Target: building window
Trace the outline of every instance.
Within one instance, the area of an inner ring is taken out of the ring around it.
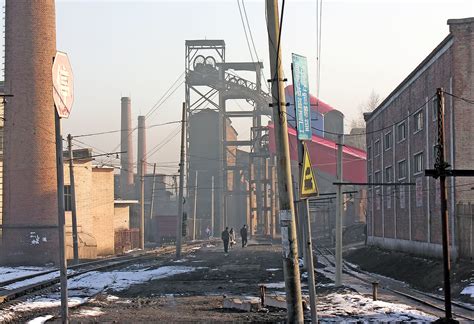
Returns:
[[[423,112],[424,111],[420,110],[414,114],[414,131],[415,133],[423,129]]]
[[[392,182],[393,180],[392,174],[393,174],[392,166],[389,166],[385,168],[385,173],[384,182]]]
[[[423,152],[421,152],[414,155],[414,174],[415,174],[422,172],[424,170],[423,165]]]
[[[64,188],[64,203],[65,211],[72,211],[72,201],[71,186],[69,185],[65,185]]]
[[[400,142],[404,140],[405,140],[406,136],[406,124],[407,123],[403,122],[397,125],[397,141]]]
[[[384,149],[387,150],[391,149],[392,145],[392,132],[389,132],[385,134],[384,143]]]
[[[407,165],[406,160],[403,160],[398,162],[398,179],[405,179],[407,176]]]
[[[370,145],[367,149],[367,159],[370,160],[372,159],[372,148]]]
[[[374,174],[374,182],[377,183],[381,183],[381,175],[380,171],[376,171]]]
[[[434,121],[438,120],[437,119],[438,109],[438,102],[436,96],[434,99],[433,97],[432,104],[433,120]]]
[[[380,148],[380,140],[376,140],[374,144],[374,153],[375,157],[379,156],[381,151]]]

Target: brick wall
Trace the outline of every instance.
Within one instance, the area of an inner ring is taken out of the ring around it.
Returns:
[[[93,185],[91,188],[91,209],[93,229],[93,233],[97,241],[97,255],[109,255],[114,253],[114,207],[113,168],[92,168],[92,179]]]
[[[373,242],[388,247],[398,247],[425,254],[440,254],[441,233],[439,195],[439,182],[424,176],[424,169],[433,168],[434,162],[434,147],[437,135],[434,97],[437,88],[442,87],[448,92],[464,97],[473,98],[473,62],[472,57],[474,46],[474,19],[449,20],[451,33],[384,101],[373,113],[366,117],[367,127],[367,145],[372,153],[367,165],[369,181],[390,182],[396,181],[413,182],[416,186],[384,186],[369,188],[368,195],[368,232]],[[474,151],[472,144],[472,125],[474,121],[473,108],[460,101],[447,96],[445,102],[445,116],[446,160],[457,168],[472,168],[472,158]],[[473,191],[455,189],[468,183],[469,179],[447,179],[448,193],[448,207],[451,237],[456,237],[454,222],[455,203],[462,200],[473,201]],[[398,122],[405,123],[406,139],[397,139]],[[423,154],[423,164],[420,172],[416,171],[415,154]],[[421,112],[423,125],[421,130],[415,130],[416,112]],[[407,177],[400,174],[398,163],[406,160]],[[380,153],[375,152],[377,140],[380,144]],[[391,147],[384,147],[388,140],[392,142]],[[376,172],[380,172],[380,176],[376,180]],[[452,125],[456,125],[454,133]]]

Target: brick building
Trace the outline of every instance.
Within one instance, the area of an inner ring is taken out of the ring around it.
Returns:
[[[442,87],[447,93],[466,98],[474,98],[474,18],[448,20],[450,33],[387,97],[372,113],[365,114],[367,130],[367,173],[369,182],[412,182],[415,186],[371,186],[368,190],[368,241],[372,244],[391,249],[397,249],[424,255],[440,256],[442,252],[441,222],[439,196],[439,181],[424,176],[424,169],[433,168],[437,135],[436,112],[436,89]],[[446,159],[453,169],[471,169],[474,153],[472,124],[474,126],[474,109],[473,105],[446,94],[445,105]],[[449,226],[453,255],[457,255],[468,242],[462,238],[461,234],[465,229],[456,211],[460,204],[471,203],[474,199],[474,193],[469,185],[473,180],[468,178],[447,178]]]

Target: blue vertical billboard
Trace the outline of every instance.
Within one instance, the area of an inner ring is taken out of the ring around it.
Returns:
[[[307,58],[293,53],[292,56],[294,100],[296,115],[296,120],[298,136],[298,140],[311,140],[312,136],[310,103],[308,79],[307,62]]]

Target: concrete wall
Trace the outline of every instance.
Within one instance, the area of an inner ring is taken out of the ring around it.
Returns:
[[[93,219],[93,234],[97,241],[97,255],[109,255],[114,253],[114,205],[113,172],[113,168],[92,168],[92,175],[93,185],[91,189],[92,206],[91,211]]]

